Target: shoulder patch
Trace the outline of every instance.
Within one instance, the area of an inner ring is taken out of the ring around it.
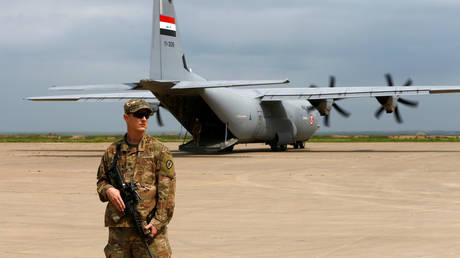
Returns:
[[[168,160],[166,163],[166,167],[167,169],[171,169],[173,165],[173,164],[172,160]]]
[[[162,175],[172,178],[176,177],[175,176],[175,172],[174,163],[172,159],[172,157],[169,152],[164,152],[162,156],[161,164],[161,168],[160,169],[159,174]]]

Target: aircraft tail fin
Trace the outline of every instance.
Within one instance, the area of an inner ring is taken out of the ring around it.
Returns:
[[[185,54],[183,50],[178,26],[176,16],[173,0],[154,0],[153,15],[152,46],[151,52],[150,75],[150,79],[155,80],[191,81],[204,80],[203,78],[193,73],[187,65]]]

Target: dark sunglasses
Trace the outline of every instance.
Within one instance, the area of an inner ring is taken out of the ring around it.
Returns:
[[[133,115],[133,116],[137,118],[142,119],[144,116],[146,119],[150,119],[148,118],[153,114],[149,111],[144,110],[140,110],[131,114]]]

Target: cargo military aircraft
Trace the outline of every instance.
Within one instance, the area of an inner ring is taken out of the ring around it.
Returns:
[[[345,116],[351,115],[336,104],[337,100],[353,98],[376,98],[381,107],[374,113],[377,118],[384,112],[394,114],[397,122],[402,122],[398,104],[415,107],[419,103],[402,98],[411,95],[423,95],[460,92],[460,86],[412,86],[412,81],[408,80],[403,86],[395,86],[390,75],[386,75],[388,85],[375,87],[335,87],[335,77],[330,77],[330,87],[319,88],[313,85],[308,87],[285,87],[289,83],[289,79],[273,80],[209,81],[194,72],[189,68],[183,48],[173,0],[154,0],[150,72],[149,78],[137,82],[105,85],[63,86],[49,88],[53,90],[91,90],[118,91],[114,93],[94,94],[80,94],[60,96],[30,97],[26,99],[33,101],[124,101],[135,98],[147,100],[157,113],[158,123],[162,124],[159,107],[167,109],[188,132],[192,132],[198,120],[201,128],[199,146],[192,141],[179,146],[180,150],[194,152],[231,152],[236,144],[247,143],[266,143],[274,151],[285,151],[288,145],[298,148],[304,148],[304,142],[310,139],[320,127],[320,116],[324,117],[324,123],[329,126],[329,114],[333,109]]]

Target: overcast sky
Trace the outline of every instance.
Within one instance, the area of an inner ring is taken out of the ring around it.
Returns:
[[[235,79],[291,79],[293,86],[327,85],[329,75],[336,75],[338,86],[385,86],[384,73],[393,73],[395,83],[402,84],[410,77],[416,85],[460,85],[460,0],[391,0],[379,1],[357,0],[280,0],[224,1],[198,0],[176,0],[177,19],[189,65],[197,73],[210,80]],[[47,89],[53,85],[71,85],[105,83],[133,82],[148,78],[151,34],[152,1],[91,0],[27,0],[5,1],[0,2],[0,50],[1,108],[4,118],[0,124],[0,133],[29,132],[120,132],[124,130],[122,115],[122,103],[41,103],[24,101],[23,97],[60,94]],[[332,131],[407,130],[460,130],[460,94],[408,98],[420,101],[419,108],[400,107],[405,124],[397,124],[392,115],[384,115],[379,121],[373,117],[379,103],[374,99],[343,100],[340,105],[353,114],[349,119],[342,118],[336,112],[331,115],[331,128],[321,128],[322,132]],[[180,125],[163,111],[167,127],[156,127],[155,119],[151,121],[150,134],[168,130],[180,130]]]

